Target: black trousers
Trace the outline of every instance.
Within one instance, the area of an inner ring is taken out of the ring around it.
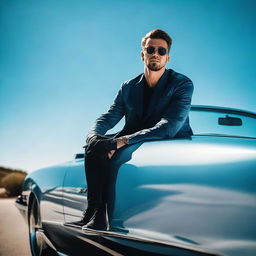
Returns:
[[[113,157],[109,160],[108,155],[109,150],[101,152],[94,150],[94,143],[85,146],[85,161],[84,165],[85,169],[85,173],[87,181],[87,193],[88,207],[96,208],[103,207],[107,206],[109,218],[112,216],[115,199],[115,186],[118,169],[118,167],[113,165]],[[104,136],[100,135],[101,139],[112,139],[120,137],[118,133],[117,134],[105,135]]]
[[[85,153],[85,171],[87,182],[87,189],[88,189],[87,193],[88,207],[98,208],[107,203],[107,187],[108,173],[110,169],[110,158],[109,160],[107,154],[103,155],[91,154],[93,155],[86,155]]]
[[[115,188],[119,167],[124,163],[130,160],[133,152],[141,145],[139,144],[133,147],[129,147],[129,150],[126,151],[125,158],[118,162],[114,159],[119,156],[117,151],[110,160],[107,155],[108,151],[99,153],[99,151],[93,151],[93,143],[85,146],[85,160],[84,165],[85,169],[85,173],[87,181],[87,193],[88,207],[98,208],[102,206],[107,206],[109,219],[111,219],[113,213],[115,202]],[[103,140],[106,139],[114,138],[116,139],[124,134],[118,133],[116,134],[106,135],[102,136],[100,135]]]

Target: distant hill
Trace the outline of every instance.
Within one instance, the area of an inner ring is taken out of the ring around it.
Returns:
[[[2,187],[2,183],[1,181],[3,177],[13,172],[18,172],[27,174],[26,173],[26,172],[22,170],[16,169],[8,168],[1,166],[0,167],[0,187]]]

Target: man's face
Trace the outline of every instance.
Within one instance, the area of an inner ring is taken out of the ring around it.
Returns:
[[[166,41],[162,39],[149,39],[151,38],[147,39],[145,46],[142,51],[141,53],[141,57],[144,62],[145,65],[152,71],[158,71],[165,67],[166,63],[169,61],[170,57],[168,51],[168,46]],[[161,47],[166,49],[166,54],[162,56],[159,53],[159,46],[160,48],[160,52],[162,51]],[[154,47],[155,48],[153,53],[151,54],[147,52],[147,48],[151,50],[152,52],[152,48],[151,49],[147,47]]]

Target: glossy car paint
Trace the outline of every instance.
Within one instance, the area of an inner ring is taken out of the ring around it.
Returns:
[[[145,143],[134,154],[131,161],[121,167],[118,174],[116,207],[112,226],[119,225],[124,227],[130,234],[140,236],[152,238],[163,241],[170,241],[181,244],[203,248],[210,251],[235,255],[236,247],[245,252],[251,250],[255,252],[256,225],[255,220],[256,215],[255,180],[256,176],[255,169],[256,165],[255,156],[255,140],[234,138],[192,137],[192,141],[179,140]]]
[[[113,160],[113,169],[118,170],[110,222],[111,226],[111,232],[98,232],[91,235],[75,227],[65,226],[66,222],[79,220],[86,205],[86,186],[83,159],[74,160],[64,164],[39,170],[30,174],[24,184],[24,194],[28,195],[32,192],[40,203],[41,217],[44,226],[51,240],[57,249],[73,256],[71,247],[78,244],[81,250],[88,251],[88,243],[92,247],[91,241],[98,244],[93,247],[105,246],[104,252],[111,248],[114,253],[131,250],[131,255],[137,250],[165,255],[242,255],[256,255],[256,249],[256,153],[256,140],[252,138],[198,135],[187,139],[179,139],[147,142],[123,148]]]

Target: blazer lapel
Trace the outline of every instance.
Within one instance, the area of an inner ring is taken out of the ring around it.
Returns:
[[[134,114],[136,114],[138,116],[139,120],[142,118],[143,106],[143,90],[144,78],[145,80],[144,74],[142,74],[139,80],[134,86],[131,94],[134,100],[134,106],[135,113],[131,113]]]

